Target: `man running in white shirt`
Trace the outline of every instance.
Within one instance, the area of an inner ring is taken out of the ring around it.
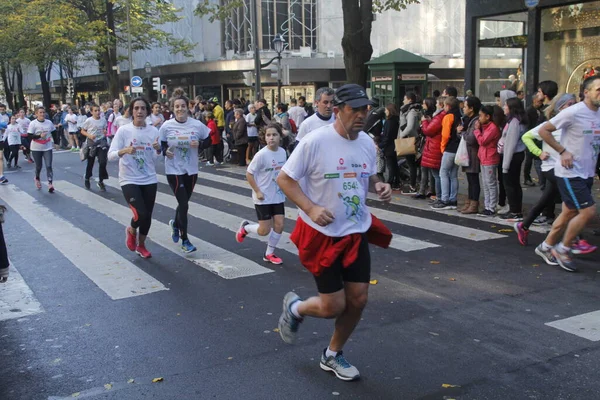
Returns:
[[[334,112],[337,118],[334,124],[320,128],[301,141],[280,173],[277,181],[284,194],[301,209],[291,240],[297,245],[302,264],[313,273],[319,295],[302,300],[293,291],[285,295],[283,302],[283,312],[279,321],[280,336],[287,343],[294,343],[300,323],[306,316],[335,319],[334,333],[327,348],[321,354],[320,368],[333,372],[340,379],[348,381],[360,378],[359,371],[345,359],[342,349],[359,322],[367,302],[370,274],[370,259],[369,240],[385,248],[391,240],[391,232],[369,212],[366,202],[369,186],[377,193],[380,199],[387,202],[391,201],[391,186],[380,181],[376,172],[376,148],[372,140],[363,130],[368,105],[372,104],[361,85],[347,84],[336,90]],[[303,179],[303,187],[298,184]],[[377,235],[377,240],[370,234]]]
[[[315,103],[317,108],[317,112],[303,121],[302,125],[299,127],[299,131],[296,140],[299,142],[309,133],[321,127],[332,124],[335,120],[335,116],[333,113],[333,98],[335,93],[334,89],[327,87],[323,87],[318,89],[315,95]]]
[[[555,165],[555,175],[557,179],[557,184],[563,201],[561,214],[553,223],[552,228],[545,241],[536,248],[535,252],[550,265],[557,265],[570,272],[578,271],[572,259],[571,247],[575,239],[579,235],[586,225],[596,214],[595,201],[592,192],[593,180],[596,173],[596,165],[600,151],[600,76],[596,75],[586,79],[583,83],[585,100],[570,107],[560,113],[540,128],[539,134],[560,156]],[[560,143],[553,137],[552,132],[562,129]],[[559,241],[564,230],[564,235],[560,244]]]

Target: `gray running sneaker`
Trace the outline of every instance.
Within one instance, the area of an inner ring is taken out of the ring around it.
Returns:
[[[559,265],[551,251],[552,250],[545,251],[542,249],[542,245],[541,244],[536,247],[535,252],[535,253],[543,259],[548,265],[557,266]]]
[[[353,366],[349,363],[347,361],[343,355],[343,351],[338,352],[336,356],[332,356],[326,357],[325,354],[326,349],[324,349],[321,356],[320,366],[323,370],[332,372],[340,379],[346,381],[352,381],[360,378],[360,374],[356,367]]]
[[[291,306],[295,301],[300,301],[300,297],[294,292],[288,292],[283,299],[283,311],[280,317],[278,325],[280,335],[283,341],[289,344],[294,344],[296,340],[296,337],[299,325],[303,320],[295,317],[291,311]]]

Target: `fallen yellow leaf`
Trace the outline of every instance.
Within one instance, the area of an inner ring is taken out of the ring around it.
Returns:
[[[135,382],[133,378],[131,379],[130,379],[126,382],[129,384],[131,384]]]
[[[162,382],[163,381],[163,377],[160,377],[152,379],[152,383]]]
[[[539,264],[532,264],[533,267],[539,267]]]
[[[442,388],[452,388],[461,387],[458,385],[446,384],[442,384]]]
[[[370,280],[370,281],[369,283],[373,285],[374,285],[378,284],[378,280],[374,279],[375,280]]]
[[[440,264],[440,261],[430,261],[430,264]]]
[[[456,278],[450,278],[450,281],[456,281]]]
[[[502,229],[498,230],[498,232],[503,233],[513,232],[513,229]]]
[[[279,332],[279,328],[275,328],[274,330],[273,328],[273,332]]]
[[[497,226],[496,225],[492,225],[491,228],[496,228]]]
[[[80,392],[76,392],[72,394],[71,397],[78,397],[80,394]]]
[[[104,385],[105,389],[110,390],[112,388],[112,384],[109,383]]]

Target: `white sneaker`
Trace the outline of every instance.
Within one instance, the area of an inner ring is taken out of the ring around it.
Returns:
[[[214,166],[214,164],[210,162],[208,162],[207,161],[206,166]]]
[[[510,208],[508,204],[504,205],[506,206],[501,206],[497,205],[496,210],[497,208],[497,214],[505,214],[509,212],[510,210]]]

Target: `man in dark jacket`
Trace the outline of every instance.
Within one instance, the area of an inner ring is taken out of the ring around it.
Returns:
[[[234,115],[235,121],[232,128],[232,132],[235,145],[237,150],[238,160],[238,166],[246,166],[246,152],[248,145],[247,125],[246,121],[244,117],[244,110],[240,108],[234,110]]]
[[[267,106],[267,101],[264,99],[258,99],[258,105],[256,113],[255,124],[259,133],[261,128],[266,127],[271,120],[272,116]]]
[[[377,137],[381,135],[383,130],[383,123],[386,117],[385,114],[385,108],[380,106],[378,97],[373,97],[372,100],[374,104],[372,106],[368,106],[369,110],[366,119],[364,127],[364,131],[373,135]]]

